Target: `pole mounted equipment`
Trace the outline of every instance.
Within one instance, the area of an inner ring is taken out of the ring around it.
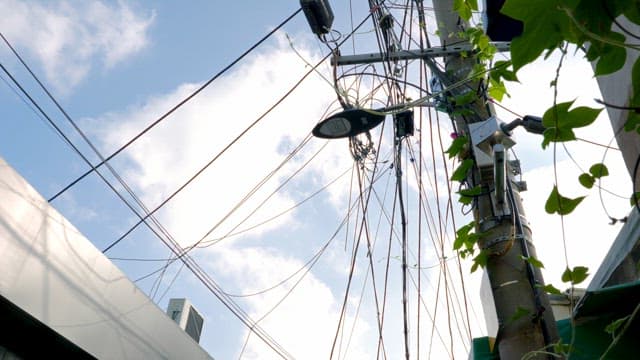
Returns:
[[[502,124],[501,127],[504,132],[510,136],[512,130],[518,126],[523,126],[528,132],[536,134],[543,134],[546,128],[544,126],[542,122],[542,118],[535,116],[530,115],[526,115],[521,119],[519,118],[515,120],[508,124]]]
[[[333,23],[334,15],[328,0],[300,0],[300,4],[313,33],[319,36],[329,33]]]
[[[414,132],[414,114],[413,110],[406,110],[393,115],[394,120],[395,132],[397,138],[403,138],[409,136],[413,136]]]

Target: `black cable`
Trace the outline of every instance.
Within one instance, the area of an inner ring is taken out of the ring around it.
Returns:
[[[605,12],[609,18],[611,20],[625,33],[630,36],[636,39],[640,40],[640,36],[637,35],[633,33],[624,27],[618,22],[616,18],[612,13],[610,9],[607,5],[607,2],[608,1],[604,0],[600,2],[605,10]],[[636,6],[638,5],[637,3]]]
[[[257,334],[264,342],[283,358],[292,357],[265,332],[260,328],[256,329],[256,325],[241,308],[231,301],[225,301],[220,294],[221,289],[215,283],[191,258],[183,258],[184,263],[209,290],[221,300],[221,302],[253,332]],[[2,64],[0,65],[5,72],[38,109],[49,121],[82,158],[91,166],[91,164],[88,160],[71,142],[35,102],[31,97],[10,74]],[[175,253],[177,253],[176,245],[174,241],[173,247],[162,238],[152,227],[149,228]],[[103,176],[97,171],[96,171],[111,188],[120,196],[121,196]],[[148,214],[140,221],[146,224],[145,220],[153,214]],[[104,164],[108,160],[104,160],[100,165]],[[67,116],[63,109],[59,109]],[[97,169],[92,166],[92,171]],[[6,40],[3,35],[4,40],[11,47]],[[131,209],[140,217],[134,209]],[[131,206],[125,201],[127,205]],[[209,279],[208,283],[206,279]]]
[[[405,213],[402,186],[401,152],[401,139],[397,138],[396,143],[397,148],[396,153],[396,183],[398,196],[400,217],[401,221],[402,243],[402,295],[404,334],[405,358],[409,360],[410,358],[408,339],[408,315],[407,292],[407,221]]]
[[[239,227],[251,217],[271,199],[276,194],[281,190],[314,160],[327,145],[328,141],[296,170],[296,171],[279,184],[277,188],[272,191],[268,196],[241,221],[231,229],[221,239],[213,239],[208,241],[204,240],[214,231],[238,209],[265,184],[289,161],[307,144],[311,137],[310,133],[306,139],[299,145],[272,171],[262,180],[235,206],[219,221],[212,227],[192,246],[202,247],[208,247],[217,243],[223,239],[228,237]],[[313,194],[321,192],[323,188]],[[346,174],[347,170],[342,174]]]
[[[243,310],[235,303],[223,300],[223,297],[218,293],[222,291],[213,280],[208,281],[205,279],[210,279],[208,275],[195,263],[192,264],[186,261],[194,261],[189,257],[184,258],[184,254],[181,254],[180,258],[183,259],[184,263],[209,290],[237,317],[248,327],[255,333],[270,347],[283,358],[292,357],[286,354],[286,351],[267,334],[260,328],[256,328],[256,324],[250,325],[253,322]],[[68,139],[51,120],[45,112],[33,100],[17,82],[16,84],[42,113],[68,142],[78,153],[84,159],[88,162],[86,158]],[[168,243],[150,226],[150,230],[172,250],[176,255],[178,254],[175,241],[173,247]],[[15,79],[6,70],[1,63],[0,66],[12,79],[15,83]],[[117,190],[108,182],[107,183],[117,194]],[[100,172],[97,173],[106,181]]]
[[[198,94],[242,59],[265,41],[294,17],[303,9],[299,8],[282,22],[228,65],[207,81],[196,90],[152,123],[109,156],[76,179],[53,196],[48,201],[50,202],[54,200],[60,195],[80,181],[95,170],[103,165],[112,159],[120,153],[163,120],[173,113],[179,108]]]
[[[635,163],[633,172],[632,183],[632,197],[634,201],[635,208],[640,212],[640,205],[639,203],[640,199],[637,194],[636,182],[637,178],[638,169],[640,166],[640,156],[639,154]]]
[[[531,255],[518,209],[515,198],[515,194],[510,179],[507,179],[508,194],[517,229],[517,230],[521,237],[522,256],[526,257],[525,264],[527,277],[534,296],[534,301],[536,308],[535,318],[539,321],[545,346],[550,346],[553,342],[547,328],[547,322],[544,315],[544,311],[551,311],[551,309],[546,309],[542,304],[542,293],[539,282],[536,278],[535,270],[532,264],[528,260],[531,256]],[[548,358],[552,359],[553,358],[550,354]]]
[[[55,129],[37,110],[33,105],[26,100],[24,96],[19,93],[5,78],[4,76],[0,75],[0,78],[7,87],[15,94],[17,98],[21,100],[23,104],[25,104],[45,125],[53,131],[55,135],[59,137],[63,141],[65,141]]]
[[[418,90],[420,90],[425,91],[421,87],[417,85],[410,82],[398,79],[393,78],[386,75],[371,72],[360,72],[356,73],[345,73],[341,75],[336,80],[340,80],[347,77],[354,76],[364,76],[362,75],[378,77],[388,80],[392,79],[393,80],[403,84],[408,85]],[[426,90],[427,96],[431,94],[427,91]]]
[[[89,139],[76,123],[68,114],[47,88],[6,38],[0,34],[7,45],[37,83],[67,120],[94,152],[102,162],[105,158],[93,143]],[[125,181],[108,162],[106,165],[108,169],[117,180],[134,200],[144,213],[148,215],[148,209],[142,201],[134,192],[130,186]],[[159,237],[160,236],[142,216],[100,172],[97,172],[99,176],[126,206],[140,219],[141,219],[150,230]],[[151,216],[151,221],[159,230],[163,235],[175,242],[173,237],[155,217]],[[67,138],[67,143],[72,146],[88,165],[94,170],[96,169],[87,158],[83,156],[77,148]],[[60,136],[64,136],[60,128],[55,127]],[[162,276],[157,280],[161,281]],[[26,91],[21,88],[24,93]]]
[[[223,291],[197,263],[190,257],[179,253],[179,247],[175,241],[170,237],[167,239],[163,238],[155,229],[145,222],[149,228],[178,258],[182,259],[184,264],[208,289],[215,296],[247,327],[253,332],[282,358],[294,358],[267,333],[255,324],[242,308],[230,299],[225,298]],[[0,62],[0,67],[5,72],[24,94],[69,144],[87,163],[91,164],[86,158],[33,99],[7,70]],[[121,196],[117,191],[103,176],[99,171],[95,172],[108,184],[111,189]],[[141,216],[132,208],[136,215]],[[125,201],[126,205],[132,206]]]
[[[134,280],[133,282],[138,282],[154,275],[164,270],[174,262],[187,254],[196,247],[196,243],[185,250],[178,256],[158,259],[146,258],[133,258],[111,257],[108,258],[112,260],[129,261],[156,262],[166,262],[168,263],[153,271]],[[332,184],[349,171],[348,170],[317,191],[307,198],[287,210],[293,209],[306,202],[310,199],[326,189],[330,185]],[[388,170],[382,172],[378,177],[372,180],[372,185],[378,181]],[[227,236],[236,235],[254,228],[252,227]],[[218,241],[223,239],[226,237],[222,237]],[[226,294],[233,297],[235,295]],[[354,205],[349,208],[352,208]]]
[[[332,344],[330,355],[330,359],[333,359],[333,357],[337,342],[346,312],[347,303],[351,285],[352,284],[356,261],[356,257],[359,247],[360,241],[362,237],[363,226],[361,224],[360,228],[360,232],[354,245],[353,252],[350,263],[350,269],[347,281],[345,292],[342,303],[338,324]],[[359,196],[359,201],[364,200],[364,204],[363,221],[370,204],[371,195],[373,192],[373,184],[367,189],[363,188],[359,178],[360,191]],[[376,158],[372,172],[372,178],[375,178],[378,168],[378,162]],[[371,16],[371,12],[354,31],[354,32]],[[379,141],[376,156],[379,157],[380,151],[381,141]],[[382,137],[383,132],[382,130],[379,137]],[[365,189],[366,191],[366,197],[365,194]]]
[[[6,38],[0,32],[0,36],[20,62],[67,120],[94,152],[102,162],[105,158],[97,148],[69,115],[29,66]],[[128,193],[145,213],[148,213],[148,209],[139,197],[135,194],[133,190],[115,170],[110,164],[106,164],[107,168]],[[143,218],[128,201],[124,198],[120,192],[111,185],[105,177],[98,172],[99,176],[107,185],[125,204],[139,219]],[[151,217],[151,221],[156,225],[165,236],[172,237],[169,233],[155,217]],[[94,170],[97,170],[88,159],[81,154],[84,161]],[[62,134],[62,129],[55,127],[59,134]],[[72,145],[70,140],[64,137],[69,145]],[[75,151],[80,155],[80,150],[74,147]],[[26,91],[20,86],[21,92],[26,93]],[[12,80],[17,84],[16,80],[12,76]],[[151,228],[149,224],[145,222],[146,226]],[[52,124],[52,119],[48,121]],[[35,101],[29,97],[32,102]]]
[[[146,216],[135,224],[126,232],[105,248],[102,252],[105,253],[127,236],[141,224],[147,217],[152,215],[156,212],[172,199],[192,182],[200,175],[221,156],[243,136],[283,101],[329,56],[326,56],[310,70],[288,91],[281,98],[254,121],[238,135],[217,154],[203,167],[199,170],[182,185],[168,197],[163,201]]]
[[[201,174],[222,155],[243,136],[267,115],[281,103],[312,73],[326,60],[333,54],[330,53],[325,56],[289,89],[284,95],[246,128],[228,144],[203,167],[194,175],[181,186],[147,215],[116,240],[106,247],[102,252],[105,253],[121,241],[141,224],[147,218],[155,213],[180,192]],[[367,21],[370,16],[369,14],[358,26],[354,31],[344,38],[341,44],[347,41],[357,29],[358,29]],[[113,157],[118,151],[110,156]]]
[[[4,65],[0,63],[0,67],[3,71],[29,100],[33,105],[55,130],[59,136],[63,138],[66,143],[90,166],[92,166],[90,161],[66,135],[60,128],[40,106],[4,66]],[[138,218],[143,219],[143,218],[137,211],[104,176],[99,171],[95,171],[98,175],[107,185],[127,206]],[[145,224],[151,229],[150,225],[145,222]],[[123,186],[127,186],[124,183]],[[117,175],[116,173],[116,177],[119,178]]]

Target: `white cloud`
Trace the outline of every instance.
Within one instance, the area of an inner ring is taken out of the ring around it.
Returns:
[[[107,68],[123,61],[145,48],[149,43],[148,30],[156,15],[138,13],[124,1],[119,1],[115,4],[98,1],[64,1],[52,3],[25,2],[14,0],[0,0],[0,13],[5,15],[0,20],[0,26],[5,36],[19,49],[27,49],[29,53],[35,56],[43,67],[47,78],[60,91],[68,91],[81,82],[87,75],[96,62],[100,62]]]
[[[308,69],[281,39],[277,46],[262,52],[220,79],[129,148],[117,163],[152,208],[174,191],[262,113]],[[183,245],[193,242],[228,212],[263,176],[276,167],[283,156],[306,136],[334,97],[331,88],[314,74],[287,100],[246,135],[160,213],[161,220]],[[331,284],[314,271],[300,286],[262,325],[294,355],[326,357],[327,345],[335,331],[340,296],[334,295]],[[293,214],[289,215],[238,240],[228,240],[211,251],[211,265],[246,291],[267,287],[298,269],[302,264],[285,246],[276,250],[260,243],[272,230],[300,226]],[[534,239],[540,259],[546,264],[547,280],[557,285],[564,263],[558,217],[544,214],[544,201],[553,183],[549,152],[540,151],[540,137],[519,134],[517,151],[521,158],[530,190],[522,195],[533,227]],[[567,242],[571,265],[588,265],[594,270],[618,230],[606,226],[607,219],[593,216],[601,213],[597,194],[592,192],[576,214],[567,217]],[[123,112],[108,114],[93,120],[93,126],[104,134],[106,153],[110,153],[200,85],[184,84],[170,93],[156,96]],[[312,162],[297,184],[302,188],[318,188],[352,165],[346,141],[332,141],[319,159]],[[509,106],[524,114],[541,114],[549,105],[548,78],[532,83],[537,74],[522,74],[527,94],[541,94],[533,100],[512,89],[514,100]],[[211,237],[220,237],[276,188],[285,175],[278,175],[216,232]],[[288,188],[271,199],[261,213],[252,218],[250,225],[291,205],[307,190],[297,191]],[[377,332],[374,316],[361,317],[368,320],[357,327],[351,358],[370,358],[364,345]],[[245,302],[254,319],[265,313],[286,290],[286,286],[268,295],[256,297]],[[578,196],[586,192],[576,187],[576,170],[562,156],[558,165],[569,196]],[[577,147],[571,144],[578,161],[588,167],[600,159],[602,151],[592,145]],[[346,209],[349,176],[343,184],[330,189],[329,203],[339,209]],[[313,140],[302,156],[286,164],[281,174],[290,174],[324,142]],[[265,358],[274,354],[253,336],[245,355],[249,358]],[[344,275],[347,255],[334,249],[328,252],[330,265],[339,264],[330,276]],[[612,176],[606,180],[611,188],[624,188],[625,170],[616,163],[611,163]],[[385,329],[398,329],[400,318],[397,299]],[[568,93],[582,92],[587,86],[574,80],[583,78],[573,72]],[[436,327],[446,326],[445,310],[439,310]],[[477,281],[473,281],[468,297],[476,301]],[[319,57],[305,49],[298,49],[311,62]],[[598,128],[589,133],[581,133],[582,137],[594,139],[602,130]],[[439,355],[450,345],[444,333]],[[364,254],[359,261],[357,275],[363,276]],[[427,299],[437,290],[430,286],[422,294]],[[456,355],[465,351],[461,343],[456,342]],[[460,285],[458,280],[450,279],[450,287]],[[300,336],[301,328],[314,335]],[[472,331],[477,334],[479,325],[474,323]],[[442,197],[446,185],[439,183]],[[254,240],[250,247],[241,240]],[[444,174],[439,163],[440,182]],[[324,214],[318,214],[318,221],[324,221]],[[387,338],[395,340],[399,331]],[[440,309],[446,306],[440,297]],[[350,298],[350,309],[356,308]],[[482,317],[476,302],[477,315]],[[348,324],[355,316],[351,312]],[[539,102],[541,96],[548,102]]]
[[[115,163],[150,208],[154,208],[208,162],[302,77],[309,69],[280,35],[278,43],[257,53],[222,77],[141,138],[122,154]],[[264,176],[277,167],[289,152],[307,136],[335,97],[332,88],[316,74],[312,74],[292,95],[240,139],[158,214],[162,222],[182,245],[193,243],[230,211]],[[282,305],[260,324],[289,351],[299,358],[326,358],[335,334],[342,298],[344,274],[326,265],[308,275]],[[292,212],[276,221],[235,238],[229,238],[207,251],[207,265],[220,275],[216,280],[243,292],[268,287],[303,266],[294,249],[301,246],[298,239],[288,239],[290,233],[302,225]],[[289,186],[272,197],[240,230],[293,205],[352,167],[347,141],[331,141]],[[104,153],[110,153],[196,89],[200,84],[183,84],[172,92],[153,97],[124,111],[85,120],[102,140]],[[313,139],[300,154],[287,163],[278,174],[245,203],[207,238],[217,238],[224,235],[247,215],[283,181],[325,144],[325,140]],[[349,358],[370,358],[364,339],[372,336],[369,321],[371,317],[360,315],[349,349]],[[243,306],[255,320],[268,311],[292,283],[283,287],[245,301]],[[324,203],[346,209],[350,178],[349,174],[313,204]],[[336,224],[333,214],[324,214],[313,208],[309,212],[318,212],[317,219],[331,228],[319,235],[304,231],[304,249],[314,249],[329,236]],[[248,358],[269,358],[275,354],[253,335],[244,356]],[[297,51],[311,63],[318,61],[320,56],[297,44]],[[329,250],[332,258],[323,262],[339,261],[343,267],[348,263],[348,254]],[[327,278],[340,276],[336,296]],[[355,308],[350,306],[347,315],[347,332],[353,322]]]
[[[630,177],[618,150],[608,150],[604,161],[611,174],[602,180],[602,187],[624,197],[620,198],[603,192],[604,209],[597,189],[588,190],[580,186],[577,179],[581,171],[566,154],[562,146],[558,145],[558,161],[557,165],[559,189],[562,195],[569,197],[587,196],[574,213],[565,217],[565,229],[569,266],[589,266],[590,274],[594,274],[620,229],[620,224],[610,225],[605,209],[614,217],[621,218],[627,215],[630,210],[628,199],[631,193]],[[560,216],[547,214],[544,210],[545,203],[554,184],[553,157],[552,146],[543,151],[541,147],[541,137],[521,130],[516,130],[516,151],[522,162],[525,180],[528,184],[529,191],[522,193],[524,206],[532,226],[534,243],[537,248],[539,257],[545,265],[544,278],[561,289],[568,285],[561,282],[560,277],[566,266]],[[558,56],[554,54],[547,63],[540,60],[533,66],[526,67],[519,73],[522,83],[509,86],[513,98],[504,102],[508,107],[523,115],[528,114],[542,116],[543,112],[552,105],[553,92],[548,84],[554,79]],[[600,97],[598,86],[591,74],[590,65],[578,55],[566,58],[562,69],[559,84],[558,102],[576,100],[574,106],[588,106],[600,108],[592,99]],[[565,143],[572,156],[585,172],[591,165],[602,162],[605,151],[603,147],[580,141]],[[608,146],[614,134],[604,110],[593,125],[576,131],[577,137]],[[508,122],[516,116],[501,111],[501,118]],[[579,286],[587,287],[588,281]],[[614,140],[612,146],[617,146]]]
[[[336,299],[329,287],[315,276],[313,271],[307,274],[294,291],[287,295],[289,291],[304,272],[304,271],[284,285],[261,295],[246,298],[245,302],[248,313],[256,321],[272,310],[285,295],[285,300],[260,322],[260,326],[291,354],[296,358],[315,359],[323,359],[328,357],[338,321],[341,299]],[[215,267],[219,273],[224,273],[233,280],[241,292],[251,292],[273,286],[279,279],[283,279],[300,269],[304,264],[299,260],[260,248],[245,248],[226,250],[216,255]],[[249,359],[261,359],[280,358],[255,335],[251,336],[242,358]],[[350,358],[370,358],[361,339],[369,329],[368,323],[360,318],[349,350]],[[348,317],[347,324],[351,323],[354,318]]]
[[[281,42],[277,47],[256,56],[217,81],[141,138],[125,152],[128,160],[127,176],[139,190],[151,209],[173,192],[219,153],[224,152],[210,167],[168,205],[163,217],[166,226],[173,230],[183,245],[195,241],[229,212],[268,174],[308,135],[332,98],[332,89],[316,75],[312,75],[293,94],[249,131],[231,148],[223,150],[229,144],[292,86],[308,69],[302,61]],[[200,86],[196,84],[184,84],[169,94],[157,96],[122,113],[112,113],[93,120],[92,128],[101,129],[101,138],[105,139],[105,153],[110,153]],[[296,180],[311,182],[310,188],[317,189],[351,166],[345,143],[336,142],[329,144]],[[250,212],[325,142],[314,138],[300,155],[288,162],[282,170],[225,223],[224,228],[213,233],[213,237],[222,236]],[[290,188],[277,194],[242,228],[261,221],[293,205]],[[258,231],[263,232],[292,218],[285,217]],[[317,57],[302,49],[304,56],[315,61]],[[297,201],[308,192],[297,193]]]

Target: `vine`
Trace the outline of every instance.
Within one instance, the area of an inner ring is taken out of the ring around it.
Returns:
[[[544,150],[553,143],[555,164],[555,144],[578,140],[573,130],[592,125],[604,108],[573,107],[574,101],[557,103],[557,92],[559,71],[567,51],[567,45],[571,44],[584,53],[585,58],[594,64],[595,77],[614,73],[625,67],[628,51],[640,51],[640,45],[627,42],[627,37],[640,41],[640,34],[635,34],[616,21],[622,16],[636,25],[640,25],[640,6],[636,0],[604,0],[600,1],[578,0],[507,0],[500,12],[523,23],[523,33],[511,41],[511,60],[497,62],[491,67],[495,49],[480,26],[470,28],[457,35],[469,40],[475,50],[471,55],[477,60],[471,77],[480,78],[488,85],[488,94],[499,102],[508,93],[503,81],[517,81],[517,72],[543,55],[547,58],[556,50],[563,52],[555,77],[550,86],[554,89],[553,106],[545,111],[542,122],[545,129],[541,146]],[[625,131],[640,133],[640,57],[631,67],[631,90],[628,99],[620,99],[620,104],[609,104],[598,100],[601,105],[626,111]],[[569,198],[560,193],[557,176],[555,182],[545,204],[545,211],[550,214],[557,214],[562,218],[575,210],[585,197]],[[474,254],[473,248],[480,236],[471,231],[476,223],[472,222],[457,230],[454,248],[463,258]],[[639,304],[631,314],[613,322],[604,330],[614,338],[603,356],[616,344],[640,310]],[[609,171],[604,163],[596,163],[578,177],[578,183],[590,190],[598,180],[609,175]],[[568,263],[561,280],[570,284],[572,289],[588,277],[588,268],[581,266],[569,268]],[[473,12],[478,10],[477,0],[454,0],[454,8],[463,20],[470,21]],[[473,160],[462,160],[450,180],[464,182],[469,169],[473,166]],[[469,140],[461,137],[455,139],[448,151],[450,157],[463,154]],[[477,195],[483,194],[481,188],[459,190],[461,204],[469,205]],[[571,344],[556,343],[552,346],[556,354],[568,355],[572,349],[575,338],[575,323]],[[631,192],[631,205],[639,208],[640,192]],[[542,268],[543,264],[535,258],[521,258],[536,268]],[[559,290],[550,285],[539,286],[547,293],[560,294]],[[474,259],[473,271],[486,262],[486,258]],[[478,99],[465,99],[470,103]]]

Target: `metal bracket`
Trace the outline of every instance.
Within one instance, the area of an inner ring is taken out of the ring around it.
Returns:
[[[505,149],[509,149],[516,143],[502,131],[501,122],[495,117],[491,117],[484,121],[469,124],[469,130],[473,147],[473,151],[477,166],[480,168],[493,166],[494,162],[493,155],[493,145],[497,143],[501,143]]]
[[[332,59],[332,65],[336,66],[362,64],[368,64],[389,61],[397,61],[427,58],[441,57],[458,54],[465,52],[473,52],[474,50],[471,44],[458,44],[453,46],[449,46],[433,47],[422,50],[405,50],[387,53],[371,53],[346,56],[335,55]],[[505,52],[510,50],[511,42],[492,42],[499,52]]]

